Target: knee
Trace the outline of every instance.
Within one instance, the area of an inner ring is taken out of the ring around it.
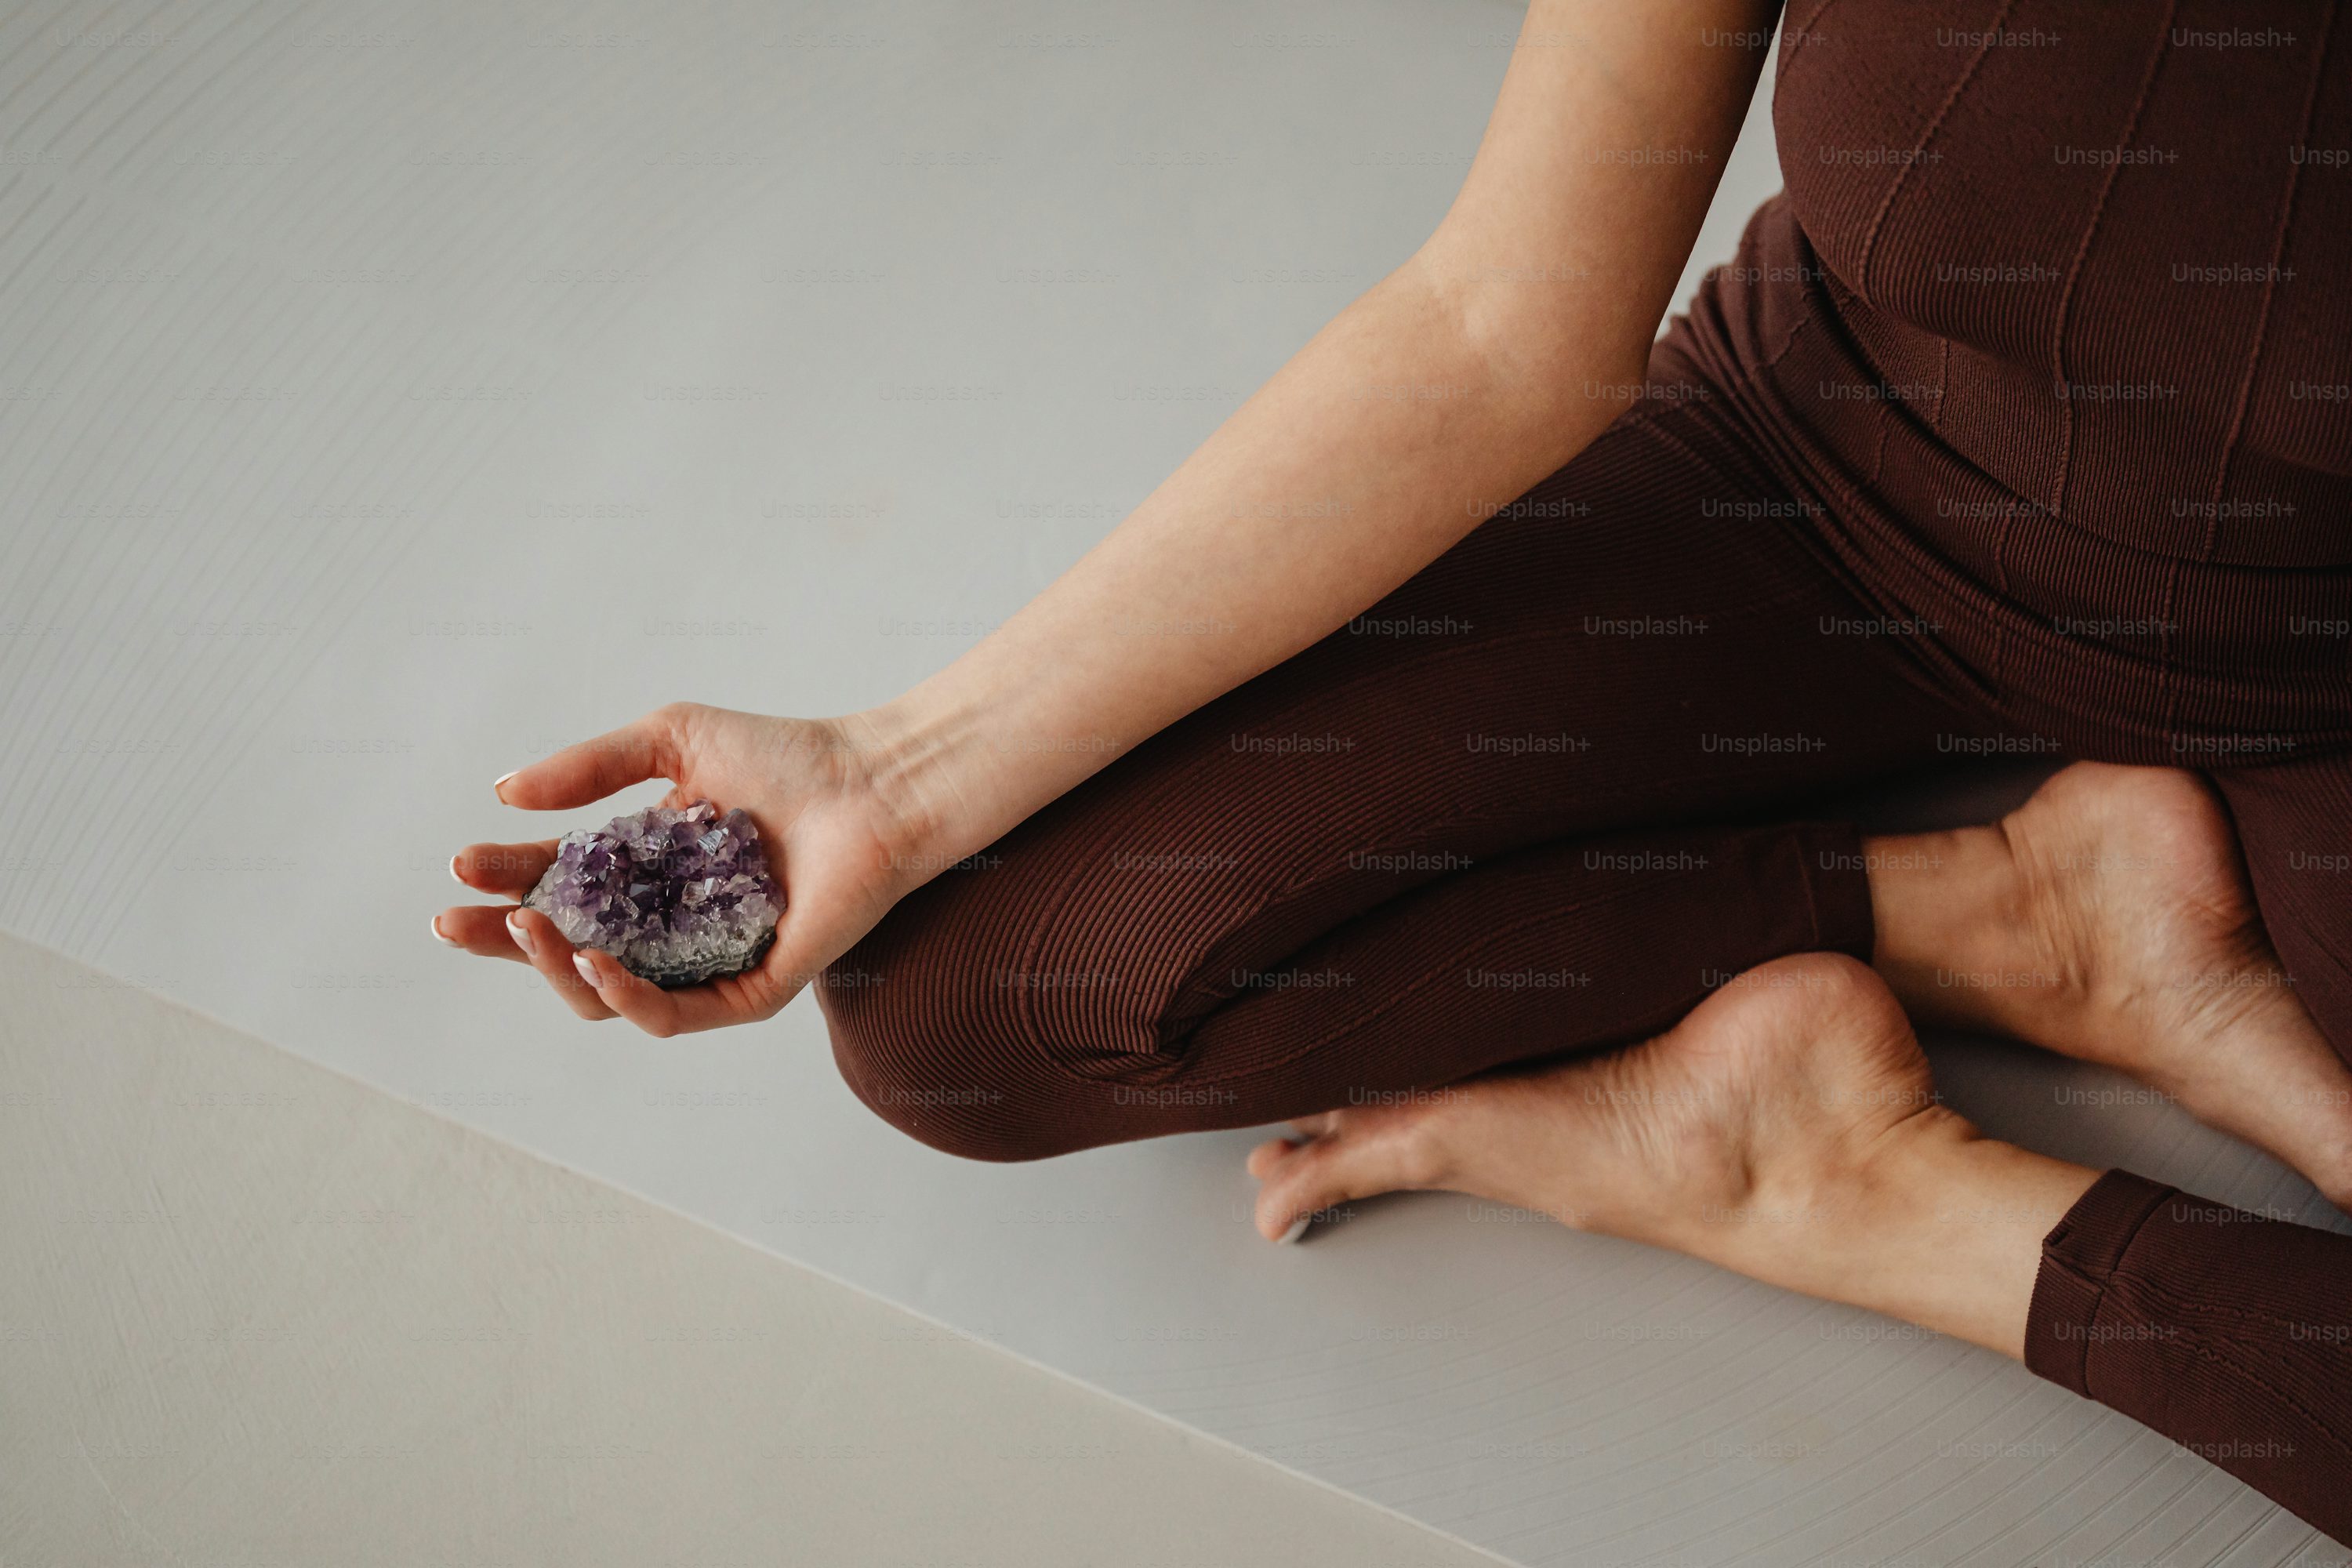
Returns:
[[[1154,910],[1167,879],[1148,879],[1146,887],[1098,877],[1065,886],[1072,853],[1043,857],[1005,849],[1002,866],[939,877],[897,904],[818,981],[838,1070],[854,1093],[882,1120],[933,1149],[990,1163],[1034,1160],[1181,1129],[1166,1104],[1135,1090],[1160,1082],[1187,1053],[1170,1019],[1188,988],[1187,972],[1132,960],[1132,934],[1164,925]]]
[[[1039,1160],[1125,1137],[1097,1102],[1109,1088],[1071,1073],[1011,1021],[960,999],[933,974],[903,963],[882,971],[848,969],[845,963],[829,972],[819,991],[837,1068],[851,1090],[881,1120],[931,1148],[962,1158],[996,1163]]]

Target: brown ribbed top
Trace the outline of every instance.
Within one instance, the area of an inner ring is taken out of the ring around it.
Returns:
[[[2352,42],[2339,37],[2335,5],[2303,0],[2089,6],[2060,0],[1798,0],[1786,19],[1774,112],[1790,200],[1853,338],[1956,454],[2070,524],[2134,548],[2188,560],[2278,566],[2352,563]]]
[[[1933,628],[1906,649],[1927,680],[2075,753],[2155,765],[2298,758],[2352,746],[2352,29],[2326,0],[2084,5],[2069,0],[1792,0],[1782,28],[1774,110],[1786,189],[1751,221],[1737,264],[1716,273],[1673,340],[1781,485],[1807,501],[1811,548],[1875,612]]]

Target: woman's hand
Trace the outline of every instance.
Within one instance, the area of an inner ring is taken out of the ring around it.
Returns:
[[[606,953],[572,948],[548,917],[515,904],[454,906],[432,922],[437,938],[475,953],[530,963],[583,1019],[625,1017],[656,1037],[768,1018],[874,926],[893,903],[940,868],[923,853],[928,825],[895,764],[896,750],[864,719],[802,721],[677,703],[504,777],[494,787],[504,805],[541,811],[579,807],[651,777],[676,784],[663,804],[677,807],[705,799],[751,816],[786,900],[776,940],[755,969],[698,986],[666,991],[629,973]],[[554,858],[555,841],[473,845],[452,858],[451,870],[468,888],[520,900]]]
[[[1502,504],[1559,468],[1625,411],[1752,95],[1764,47],[1717,47],[1713,33],[1769,35],[1773,8],[1763,0],[1683,0],[1641,6],[1606,0],[1534,0],[1525,26],[1531,40],[1575,37],[1579,47],[1516,48],[1487,131],[1455,205],[1420,251],[1343,311],[1093,551],[974,648],[895,702],[853,721],[803,722],[676,707],[501,780],[501,799],[532,810],[579,806],[648,776],[673,779],[675,803],[707,798],[755,817],[790,900],[775,947],[756,973],[670,994],[633,980],[604,955],[573,956],[547,921],[495,908],[450,910],[435,931],[474,952],[530,959],[585,1017],[625,1016],[661,1035],[768,1016],[940,864],[971,854],[1166,726],[1332,633],[1443,554]],[[476,846],[455,863],[467,886],[519,898],[542,871],[551,845]],[[1659,164],[1625,154],[1654,146],[1690,153]],[[905,805],[928,798],[949,804],[935,816]]]

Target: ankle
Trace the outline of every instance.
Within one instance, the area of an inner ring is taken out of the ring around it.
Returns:
[[[1927,1106],[1885,1129],[1864,1149],[1761,1175],[1749,1222],[1715,1260],[1769,1283],[1877,1312],[2020,1358],[2042,1239],[2095,1179],[2095,1173],[1987,1138],[1962,1117],[1940,1106]]]
[[[1743,1181],[1737,1202],[1718,1204],[1682,1248],[1770,1284],[1828,1299],[1852,1300],[1858,1277],[1901,1215],[1916,1207],[1912,1191],[1930,1164],[1917,1156],[1921,1147],[1953,1138],[1951,1124],[1967,1125],[1933,1100],[1895,1115],[1891,1124],[1856,1142],[1821,1124],[1774,1150],[1750,1149],[1742,1161]]]
[[[1865,859],[1877,934],[1873,963],[1913,1017],[1922,1023],[2025,1037],[2029,1020],[2047,1022],[2055,1008],[2069,1004],[2077,966],[2058,957],[2027,855],[2006,824],[1865,840]]]
[[[1836,1298],[2022,1360],[2026,1327],[2043,1239],[2096,1179],[2095,1172],[1987,1137],[1954,1114],[1943,1125],[1928,1127],[1890,1152],[1843,1263],[1846,1276]]]

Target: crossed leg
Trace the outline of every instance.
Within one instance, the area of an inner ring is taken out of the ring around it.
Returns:
[[[1634,416],[1358,621],[1154,738],[974,858],[915,892],[829,972],[821,991],[845,1079],[885,1119],[934,1146],[981,1159],[1027,1159],[1123,1139],[1280,1120],[1447,1082],[1506,1061],[1637,1040],[1670,1026],[1727,976],[1788,952],[1830,950],[1868,960],[1874,935],[1860,837],[1848,825],[1790,820],[1824,793],[1935,757],[1937,736],[1966,727],[1808,552],[1791,505],[1716,420],[1699,388]]]
[[[1310,1118],[1251,1153],[1260,1230],[1271,1239],[1297,1235],[1292,1220],[1392,1189],[1442,1188],[1477,1194],[1592,1230],[1670,1247],[1781,1287],[1874,1310],[2021,1359],[2036,1373],[2116,1409],[2201,1454],[2341,1540],[2352,1542],[2352,1363],[2341,1325],[2344,1282],[2352,1276],[2352,1237],[2229,1210],[2123,1172],[2097,1173],[1988,1139],[1940,1103],[1904,1008],[1876,973],[1837,954],[1781,958],[1722,987],[1672,1029],[1635,1047],[1571,1061],[1505,1069],[1406,1104],[1340,1110]]]

